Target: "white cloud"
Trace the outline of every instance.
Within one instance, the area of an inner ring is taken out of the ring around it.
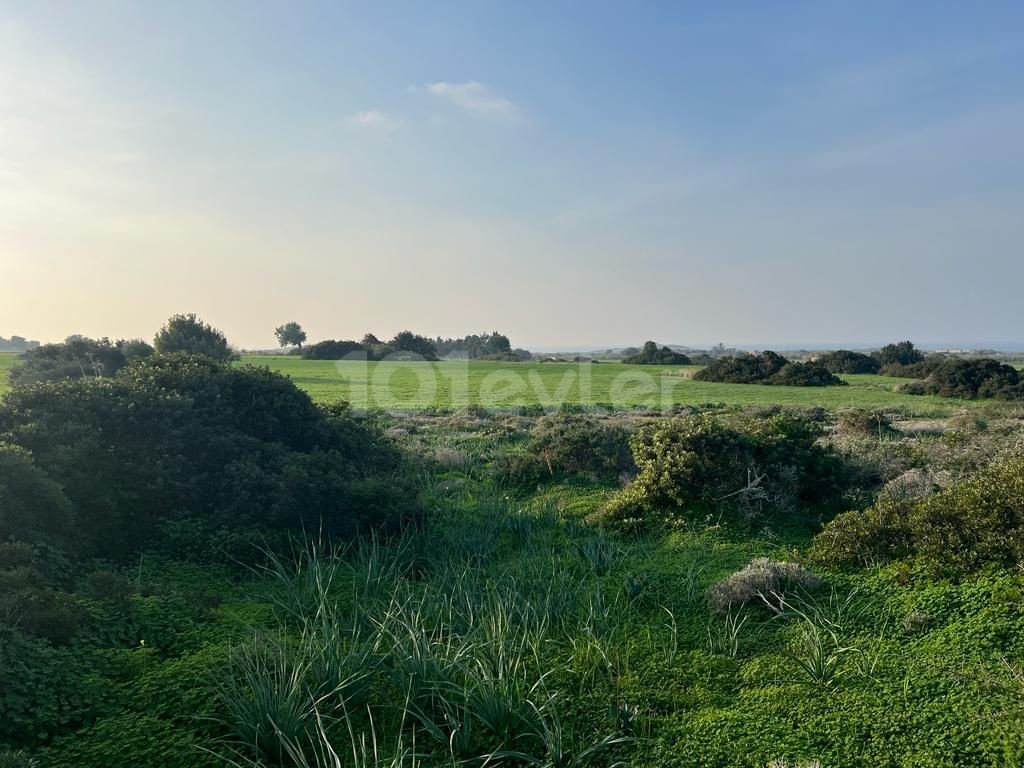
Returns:
[[[349,120],[356,125],[374,129],[389,130],[397,127],[399,121],[381,110],[371,109],[357,112]]]
[[[487,86],[474,80],[461,83],[441,81],[426,84],[419,89],[449,101],[464,111],[481,116],[505,119],[517,116],[519,110],[511,101],[497,94]]]

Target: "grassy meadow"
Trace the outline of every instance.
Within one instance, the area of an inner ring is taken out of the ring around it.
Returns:
[[[495,407],[509,406],[608,405],[618,407],[668,408],[674,405],[726,404],[739,406],[776,404],[798,407],[848,408],[900,408],[919,416],[947,416],[973,404],[936,397],[905,395],[894,390],[907,380],[873,375],[843,376],[850,386],[817,388],[729,384],[695,381],[690,377],[700,366],[639,366],[616,363],[587,363],[417,362],[312,361],[290,356],[243,356],[242,363],[265,366],[285,374],[318,401],[348,399],[358,407],[395,409],[454,408],[476,405]]]
[[[357,407],[397,410],[465,407],[473,404],[488,407],[530,406],[553,407],[563,404],[666,409],[676,405],[721,404],[739,406],[776,404],[797,407],[850,408],[897,408],[918,417],[950,416],[965,407],[999,407],[930,396],[912,396],[895,391],[908,380],[874,375],[846,375],[847,387],[792,387],[700,382],[689,378],[700,366],[634,366],[617,363],[514,363],[471,361],[397,362],[319,361],[290,356],[244,355],[241,363],[268,367],[287,375],[316,401],[349,400]],[[15,353],[0,352],[0,395],[8,388],[7,372],[18,361]]]

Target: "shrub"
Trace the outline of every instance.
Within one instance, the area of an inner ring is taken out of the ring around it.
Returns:
[[[715,612],[724,615],[734,608],[746,605],[752,601],[763,604],[775,613],[783,613],[786,596],[796,590],[814,590],[821,586],[820,579],[797,563],[777,561],[763,557],[755,559],[743,568],[709,587],[706,594],[709,603]]]
[[[904,391],[964,399],[984,398],[988,397],[1007,400],[1015,400],[1024,399],[1024,384],[1019,373],[1015,368],[992,359],[965,360],[961,359],[948,359],[942,361],[931,369],[924,380],[916,387],[910,388],[904,387]]]
[[[634,354],[627,355],[622,362],[628,364],[651,365],[688,365],[692,362],[685,354],[679,353],[666,346],[659,347],[654,341],[647,341],[641,350]]]
[[[20,363],[10,369],[9,378],[12,384],[21,385],[39,382],[92,377],[113,376],[131,360],[151,354],[153,350],[143,342],[123,341],[112,342],[106,338],[96,340],[81,336],[70,336],[63,343],[41,345],[20,355]]]
[[[838,413],[836,423],[837,430],[840,434],[849,435],[869,436],[880,438],[897,434],[897,430],[892,427],[892,422],[888,414],[884,410],[846,409]]]
[[[23,448],[0,441],[0,540],[13,539],[37,543],[57,540],[66,533],[71,526],[74,518],[71,504],[61,487],[33,462],[31,454]]]
[[[174,354],[179,353],[204,356],[219,362],[228,362],[237,358],[237,354],[231,349],[225,336],[221,331],[202,321],[194,314],[179,314],[171,317],[155,336],[153,347],[159,354]]]
[[[812,362],[825,368],[833,374],[873,374],[878,373],[881,365],[877,358],[864,354],[848,350],[836,350],[819,356]]]
[[[765,513],[791,512],[798,501],[816,504],[832,503],[846,483],[842,464],[834,453],[815,443],[822,427],[818,422],[782,411],[763,415],[739,417],[731,423],[709,414],[684,416],[646,426],[634,433],[630,442],[638,472],[636,479],[610,502],[602,516],[610,522],[641,521],[655,513],[667,513],[671,518],[683,512],[690,517],[711,513],[736,515],[748,521]]]
[[[934,571],[952,574],[972,573],[988,566],[1011,568],[1024,564],[1024,456],[1018,454],[998,460],[951,486],[923,500],[900,498],[884,495],[868,511],[843,513],[829,523],[815,539],[813,550],[817,559],[829,565],[860,565],[914,556]]]
[[[542,459],[550,472],[616,474],[631,469],[632,463],[629,450],[628,434],[624,428],[603,426],[597,418],[586,415],[563,412],[540,418],[531,432],[527,447],[528,452]]]
[[[910,363],[891,362],[883,365],[880,370],[881,375],[901,378],[924,379],[945,362],[948,358],[939,354],[932,354]]]
[[[775,375],[787,364],[787,360],[773,351],[765,351],[757,355],[740,355],[724,357],[714,360],[692,377],[697,380],[730,383],[760,383]]]
[[[188,556],[208,557],[223,543],[302,528],[346,536],[366,526],[392,524],[416,514],[417,503],[410,479],[398,476],[402,455],[371,426],[339,407],[318,407],[287,378],[263,368],[229,366],[199,356],[157,355],[125,369],[114,380],[80,380],[11,389],[0,405],[0,435],[32,452],[36,466],[62,485],[81,522],[62,530],[65,542],[80,545],[84,553],[121,561],[143,547],[193,547]]]
[[[790,362],[785,365],[776,373],[763,383],[771,385],[794,386],[841,386],[847,383],[823,367],[815,364],[796,363]]]
[[[353,341],[325,340],[301,349],[301,355],[304,359],[321,360],[340,360],[358,353],[366,353],[367,349],[363,344]]]
[[[874,356],[879,362],[883,366],[890,364],[909,365],[916,363],[922,360],[924,356],[914,345],[910,340],[887,344],[877,351]]]
[[[749,383],[791,386],[821,386],[842,385],[846,383],[832,374],[825,367],[811,363],[807,364],[791,362],[771,351],[765,351],[757,355],[740,355],[720,358],[713,361],[694,375],[695,380],[729,383]]]

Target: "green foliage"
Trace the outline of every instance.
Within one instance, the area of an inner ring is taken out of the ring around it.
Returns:
[[[647,341],[637,354],[627,356],[623,358],[623,363],[641,365],[689,365],[692,361],[684,354],[676,352],[666,346],[659,347],[654,341]]]
[[[304,359],[315,360],[341,360],[360,353],[367,354],[367,346],[354,341],[325,340],[308,346],[303,349],[301,354]]]
[[[237,358],[236,353],[231,349],[225,336],[221,331],[202,321],[194,314],[179,314],[171,317],[155,336],[154,343],[155,351],[161,354],[184,353],[190,355],[201,355],[220,362],[227,362]]]
[[[1024,400],[1024,382],[1015,367],[990,359],[965,360],[961,359],[947,359],[934,366],[922,381],[906,385],[904,391],[914,394],[929,394],[960,399],[993,398],[1007,400]]]
[[[406,330],[398,333],[387,345],[395,352],[411,354],[429,360],[437,360],[437,351],[432,341],[428,338]]]
[[[848,350],[835,350],[816,357],[813,362],[818,365],[823,367],[833,374],[878,374],[881,364],[876,357]]]
[[[924,355],[917,349],[910,340],[886,344],[873,355],[882,366],[896,364],[905,366],[917,363],[924,359]]]
[[[794,363],[771,351],[765,351],[757,355],[741,355],[718,358],[696,373],[694,379],[701,381],[749,384],[761,384],[785,386],[824,386],[845,385],[844,381],[831,373],[828,369],[815,363]]]
[[[872,508],[864,512],[848,512],[834,518],[816,538],[814,550],[819,561],[835,566],[871,563],[916,556],[932,570],[952,574],[972,573],[987,567],[1014,568],[1024,563],[1024,457],[1017,455],[998,460],[948,488],[923,500],[896,499],[883,495]]]
[[[274,332],[277,339],[281,347],[290,346],[295,346],[301,348],[307,337],[305,332],[299,323],[292,321],[277,327]]]
[[[616,475],[632,468],[627,432],[623,427],[603,425],[595,416],[561,412],[542,417],[531,431],[527,446],[527,451],[543,460],[550,473],[557,471],[568,473],[594,473],[600,475]]]
[[[224,366],[205,357],[160,354],[128,368],[113,380],[82,380],[33,385],[11,391],[0,406],[0,436],[33,452],[36,466],[62,485],[77,514],[78,524],[63,530],[66,545],[113,560],[122,560],[146,545],[205,559],[224,549],[235,556],[251,557],[250,539],[303,528],[347,536],[368,525],[395,524],[416,513],[417,499],[408,482],[396,477],[401,455],[372,428],[343,409],[318,407],[286,378],[267,369]]]
[[[31,454],[23,448],[0,441],[0,541],[13,538],[36,543],[53,542],[61,538],[72,526],[74,518],[71,504],[61,487],[33,462]]]
[[[88,658],[70,648],[58,648],[43,640],[30,638],[20,632],[0,628],[0,741],[13,745],[26,746],[46,741],[55,735],[90,718],[102,707],[105,697],[102,682],[91,670]]]
[[[509,338],[503,334],[496,331],[492,333],[474,334],[454,339],[450,338],[444,339],[439,337],[433,341],[436,353],[439,357],[446,358],[479,359],[518,359],[518,355],[514,355]]]
[[[779,412],[763,417],[735,420],[731,423],[709,414],[680,417],[646,426],[634,433],[630,442],[638,472],[636,479],[610,502],[602,517],[609,521],[634,524],[654,516],[700,520],[705,514],[726,515],[749,521],[762,516],[793,512],[796,502],[823,504],[833,501],[847,480],[838,457],[814,442],[820,433],[820,424],[809,419]]]
[[[121,340],[113,342],[106,338],[96,340],[81,336],[70,336],[63,343],[42,345],[27,351],[19,357],[20,363],[9,371],[9,377],[12,384],[23,385],[46,381],[57,381],[63,379],[111,377],[133,360],[148,356],[152,351],[148,344],[137,340]]]
[[[132,712],[98,719],[95,723],[72,734],[58,739],[44,753],[45,764],[53,768],[109,768],[113,765],[129,765],[133,768],[211,768],[224,764],[204,750],[192,732],[148,714]]]

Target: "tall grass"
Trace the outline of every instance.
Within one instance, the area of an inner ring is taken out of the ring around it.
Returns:
[[[614,689],[623,666],[616,630],[629,619],[632,601],[621,585],[608,591],[597,581],[579,595],[579,563],[542,544],[559,535],[578,540],[589,571],[606,573],[621,554],[613,541],[585,530],[569,532],[549,510],[528,514],[515,510],[505,499],[473,499],[468,513],[452,508],[439,512],[434,525],[387,541],[372,536],[339,553],[314,543],[289,559],[270,555],[266,569],[280,626],[275,634],[258,636],[240,648],[221,692],[224,728],[231,734],[219,746],[227,762],[239,766],[410,766],[423,764],[577,766],[626,740],[632,710],[620,702]],[[575,675],[573,641],[589,643],[596,678],[607,688],[616,710],[628,716],[608,732],[578,732],[563,725],[562,702],[548,684],[550,679]],[[510,546],[538,567],[490,567],[494,552]]]

